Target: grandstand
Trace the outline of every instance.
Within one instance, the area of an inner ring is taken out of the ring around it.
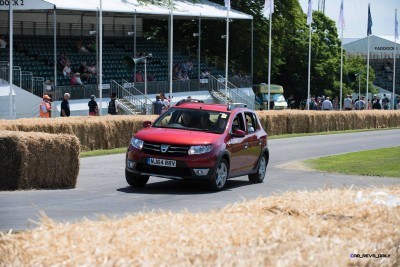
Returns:
[[[72,72],[77,72],[82,61],[97,64],[98,53],[94,50],[87,53],[78,52],[76,45],[80,39],[85,44],[92,42],[96,43],[99,14],[97,2],[78,0],[72,2],[57,0],[37,0],[25,1],[17,0],[13,2],[13,48],[13,84],[31,93],[41,97],[45,93],[51,94],[55,100],[62,98],[63,92],[70,92],[73,99],[87,99],[92,94],[98,95],[97,79],[92,79],[84,86],[71,86],[69,79],[64,78],[61,67],[57,67],[55,72],[56,58],[64,51],[71,63]],[[170,6],[165,6],[159,1],[144,4],[140,1],[134,0],[112,0],[103,2],[103,33],[102,42],[103,96],[107,97],[112,90],[120,92],[119,98],[144,98],[139,94],[145,94],[144,83],[138,82],[132,83],[134,75],[134,70],[128,68],[123,61],[126,56],[135,57],[135,52],[152,53],[152,58],[147,63],[147,73],[155,73],[155,79],[146,86],[148,94],[169,91],[170,67],[170,47],[159,40],[145,38],[143,32],[143,23],[151,23],[152,19],[164,20],[168,24],[170,19]],[[220,87],[224,70],[220,69],[213,65],[206,64],[205,55],[201,55],[201,63],[199,67],[197,55],[193,58],[189,58],[186,47],[180,47],[181,40],[174,40],[172,61],[174,65],[182,63],[190,59],[194,63],[189,76],[190,80],[182,81],[173,81],[172,86],[173,92],[204,90],[209,91],[217,90],[222,91]],[[197,2],[174,0],[174,19],[185,19],[192,20],[197,23],[193,18],[202,19],[225,19],[227,8],[205,0]],[[0,36],[6,36],[6,41],[9,42],[8,6],[0,5]],[[0,79],[7,81],[9,76],[8,72],[9,48],[0,49]],[[242,79],[238,77],[229,78],[231,88],[237,88],[235,84],[250,87],[252,82],[251,75]],[[213,81],[205,82],[198,79],[199,69],[209,69]],[[251,16],[231,9],[230,14],[230,19],[243,19],[252,20]],[[45,80],[55,80],[56,86],[52,92],[46,92],[44,84]],[[138,64],[135,68],[144,70],[143,64]],[[234,89],[227,97],[233,100]],[[220,92],[219,96],[223,98],[224,93]]]

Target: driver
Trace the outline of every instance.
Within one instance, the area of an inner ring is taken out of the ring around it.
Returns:
[[[191,127],[190,126],[192,122],[192,115],[190,111],[183,111],[181,118],[182,116],[182,125],[187,127]]]

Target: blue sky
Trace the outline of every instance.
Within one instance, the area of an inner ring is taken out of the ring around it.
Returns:
[[[368,3],[371,3],[371,15],[373,23],[372,30],[372,35],[385,36],[394,36],[394,26],[395,8],[397,8],[397,17],[400,24],[400,0],[344,0],[345,29],[343,33],[343,38],[358,37],[363,37],[367,36],[368,5]],[[325,0],[325,14],[337,23],[338,23],[341,0]],[[306,14],[307,12],[308,4],[308,0],[299,0],[300,4]],[[313,10],[318,10],[318,0],[313,0]]]

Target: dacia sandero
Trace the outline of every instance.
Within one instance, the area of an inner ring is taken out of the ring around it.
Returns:
[[[191,99],[181,101],[164,112],[152,123],[147,121],[142,124],[144,128],[134,135],[127,150],[125,174],[127,183],[133,187],[144,187],[151,176],[181,180],[202,180],[207,182],[212,190],[218,191],[224,189],[227,179],[247,175],[251,183],[261,183],[264,179],[269,159],[269,152],[267,142],[267,134],[264,130],[256,113],[242,105],[207,104],[199,100]]]

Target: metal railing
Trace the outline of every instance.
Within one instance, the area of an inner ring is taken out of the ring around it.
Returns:
[[[115,81],[116,80],[111,80],[110,84],[110,88],[111,92],[115,92],[117,96],[118,99],[124,99],[128,101],[138,110],[143,114],[152,114],[152,101],[130,83],[124,80],[123,81],[122,85]]]
[[[225,78],[221,77],[222,78],[217,78],[213,76],[210,76],[211,90],[219,92],[224,95],[227,93],[227,97],[233,101],[233,102],[242,103],[246,104],[249,109],[254,109],[255,107],[255,99],[245,93],[236,87],[235,85],[228,81],[227,83],[228,87],[226,91],[225,88]]]

